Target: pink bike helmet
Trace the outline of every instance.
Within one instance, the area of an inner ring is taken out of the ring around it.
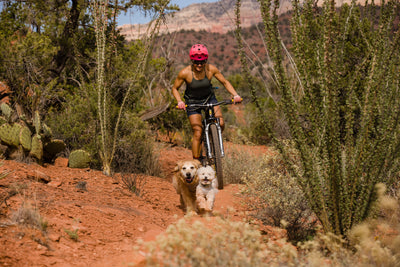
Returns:
[[[208,58],[208,51],[206,47],[202,44],[196,44],[192,46],[190,50],[190,54],[189,55],[191,60],[207,60]]]

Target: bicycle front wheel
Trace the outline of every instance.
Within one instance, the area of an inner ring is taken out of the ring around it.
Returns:
[[[211,140],[212,144],[211,145],[212,152],[215,168],[217,178],[218,182],[218,189],[223,189],[224,184],[223,181],[223,174],[222,163],[221,148],[219,142],[218,133],[216,125],[212,124],[210,126]]]

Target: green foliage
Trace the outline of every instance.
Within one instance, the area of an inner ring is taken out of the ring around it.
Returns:
[[[274,103],[271,98],[260,98],[258,99],[260,107],[263,111],[262,113],[257,109],[254,103],[250,103],[246,105],[245,114],[245,120],[247,124],[241,129],[242,133],[246,136],[249,141],[255,144],[269,144],[273,137],[270,132],[266,127],[265,120],[263,117],[264,114],[272,128],[276,130],[277,135],[284,138],[287,137],[288,131],[286,128],[279,111]]]
[[[140,173],[155,176],[160,176],[161,172],[161,168],[158,159],[158,155],[150,129],[145,122],[141,121],[138,117],[133,114],[125,113],[121,125],[120,136],[116,148],[115,155],[115,159],[113,167],[114,171],[124,173]]]
[[[71,239],[76,242],[79,241],[79,236],[78,231],[79,229],[70,230],[68,229],[64,229],[64,230]]]
[[[191,147],[192,130],[188,120],[186,112],[174,108],[176,104],[174,101],[171,107],[165,112],[156,117],[149,120],[150,125],[151,124],[153,129],[158,130],[163,134],[166,134],[168,137],[170,142],[173,142],[174,140],[175,133],[178,132],[182,135],[183,141],[183,147]]]
[[[81,89],[79,93],[64,96],[65,102],[59,109],[51,108],[45,122],[52,130],[54,136],[59,139],[63,140],[67,146],[67,150],[85,149],[92,155],[98,155],[97,151],[98,149],[96,142],[98,141],[96,137],[98,132],[95,113],[95,99],[87,96],[93,93],[93,87],[88,86]]]
[[[322,8],[315,8],[314,1],[307,1],[301,5],[295,0],[292,22],[293,59],[282,44],[278,27],[278,1],[260,1],[265,30],[265,43],[272,63],[270,69],[280,97],[278,107],[283,112],[299,157],[294,160],[277,135],[271,135],[282,153],[285,163],[292,175],[296,177],[310,205],[322,224],[325,231],[343,235],[354,225],[365,219],[370,215],[376,196],[374,185],[379,182],[390,183],[399,168],[400,139],[398,134],[399,130],[400,102],[398,91],[400,78],[398,67],[400,63],[400,32],[395,33],[399,20],[399,6],[397,1],[389,1],[378,8],[374,6],[363,7],[364,13],[353,3],[336,10],[333,2],[325,1]],[[256,106],[268,132],[275,133],[253,91]],[[244,59],[243,66],[247,69]]]

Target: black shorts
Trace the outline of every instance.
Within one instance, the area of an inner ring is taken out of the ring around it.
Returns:
[[[202,108],[195,109],[187,108],[186,111],[188,116],[195,114],[201,114],[201,112]],[[216,95],[211,96],[210,99],[205,103],[216,103],[218,102],[215,96]]]

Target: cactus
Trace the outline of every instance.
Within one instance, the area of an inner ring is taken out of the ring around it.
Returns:
[[[1,116],[0,117],[0,126],[6,123],[7,123],[7,121],[5,117]]]
[[[51,128],[48,126],[46,125],[48,124],[43,123],[41,129],[42,127],[42,137],[44,137],[48,139],[51,139],[53,135]]]
[[[41,138],[41,137],[37,134],[33,136],[32,141],[30,154],[39,160],[41,160],[43,156],[43,146]]]
[[[91,161],[89,153],[83,150],[75,150],[70,153],[69,160],[68,164],[70,168],[88,168],[89,166],[90,161]]]
[[[51,159],[59,153],[65,150],[66,146],[66,145],[63,140],[55,139],[44,145],[44,151],[47,158],[51,158]]]
[[[0,126],[0,138],[4,143],[8,145],[17,147],[20,144],[19,139],[20,132],[22,127],[20,124],[14,123],[12,124],[6,123]]]
[[[13,113],[13,111],[11,107],[7,104],[6,103],[2,103],[0,106],[0,108],[7,121],[10,121],[11,117],[11,116]]]
[[[21,130],[20,131],[19,137],[19,141],[22,146],[23,149],[30,152],[32,143],[32,138],[31,136],[32,134],[30,130],[27,126],[22,126]]]
[[[35,128],[36,132],[36,134],[39,134],[41,129],[41,124],[39,112],[36,110],[33,116],[33,124]]]

